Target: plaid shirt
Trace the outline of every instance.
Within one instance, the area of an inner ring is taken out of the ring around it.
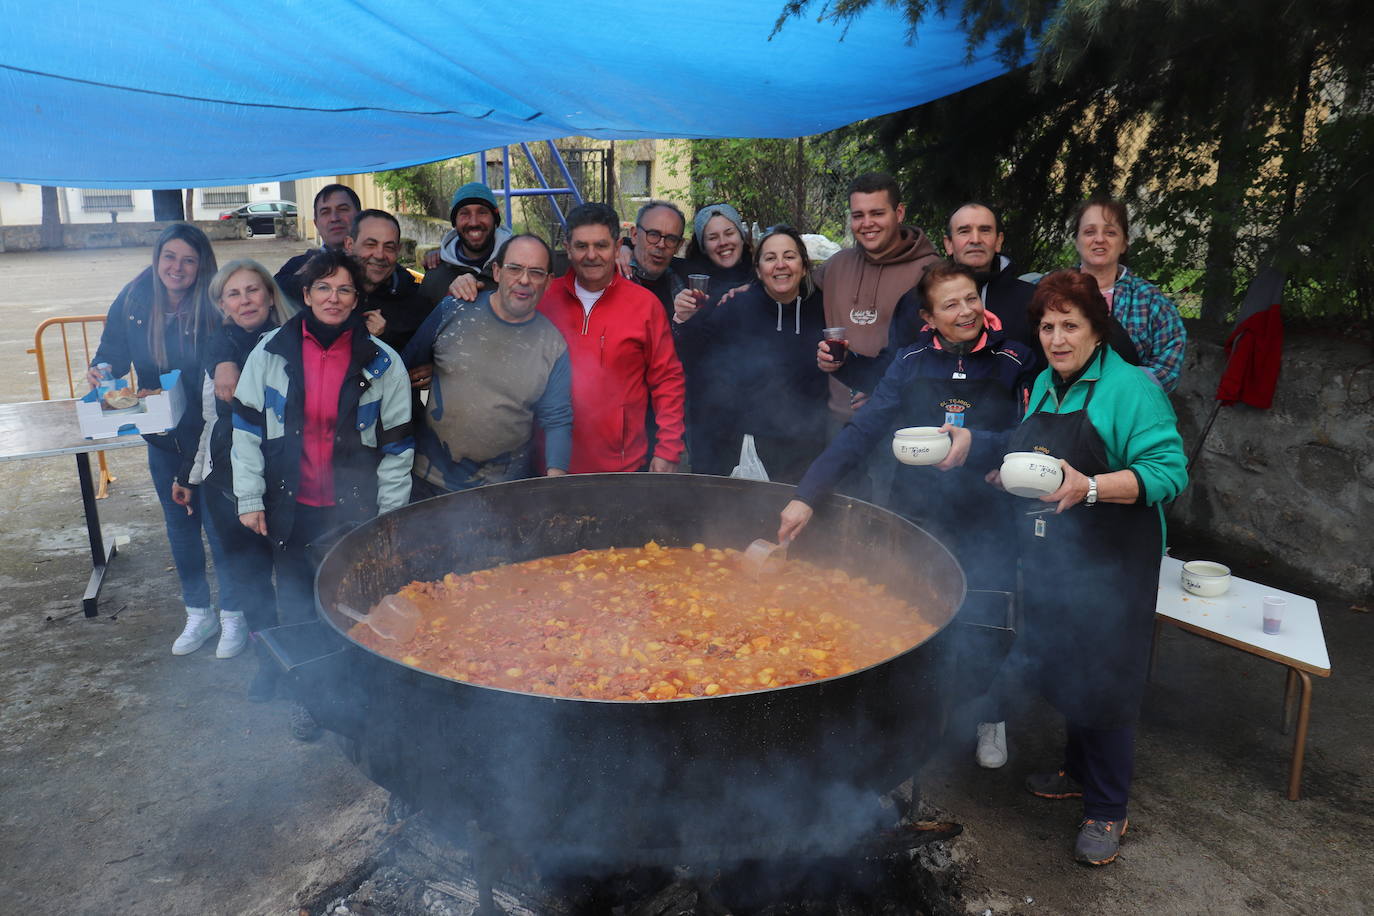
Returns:
[[[1157,379],[1166,392],[1172,392],[1178,384],[1185,354],[1186,333],[1176,305],[1155,286],[1124,268],[1114,287],[1112,313],[1126,331],[1138,350],[1142,366]]]

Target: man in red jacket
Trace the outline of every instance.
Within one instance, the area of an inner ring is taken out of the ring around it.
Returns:
[[[620,217],[606,204],[590,203],[577,206],[567,215],[567,251],[573,268],[550,285],[538,308],[561,331],[567,343],[572,368],[573,444],[570,473],[635,471],[642,468],[650,452],[644,421],[651,402],[659,426],[648,470],[656,472],[675,472],[683,452],[685,381],[664,308],[650,291],[619,275],[615,262]]]

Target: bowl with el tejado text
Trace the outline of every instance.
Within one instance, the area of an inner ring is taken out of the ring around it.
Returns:
[[[1227,566],[1212,561],[1194,560],[1183,564],[1181,572],[1181,584],[1185,591],[1203,597],[1215,597],[1224,594],[1229,588],[1231,573]]]
[[[1064,475],[1058,458],[1036,452],[1013,452],[1005,455],[1000,470],[1001,486],[1011,494],[1027,498],[1039,498],[1055,492],[1062,484]]]
[[[936,427],[910,427],[897,430],[894,434],[892,442],[892,451],[897,460],[903,464],[915,466],[925,466],[937,464],[947,456],[951,447],[951,440],[949,434]]]

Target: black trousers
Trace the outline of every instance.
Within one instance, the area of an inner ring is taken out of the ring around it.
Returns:
[[[250,631],[254,632],[277,625],[276,596],[272,581],[273,561],[272,547],[268,539],[243,526],[239,520],[236,502],[232,494],[216,486],[202,486],[202,504],[222,542],[226,569],[216,569],[222,584],[227,577],[233,583],[234,607],[224,607],[228,610],[243,612]],[[222,602],[225,589],[221,583]]]
[[[307,622],[315,618],[314,576],[322,554],[311,548],[320,536],[336,527],[337,507],[315,507],[297,503],[294,509],[294,521],[291,533],[286,542],[275,546],[273,559],[277,577],[278,611],[282,624]]]
[[[1089,728],[1066,721],[1065,773],[1084,785],[1084,817],[1099,820],[1120,820],[1126,816],[1130,787],[1133,775],[1134,726],[1110,729]]]

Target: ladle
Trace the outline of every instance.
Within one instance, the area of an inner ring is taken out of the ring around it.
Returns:
[[[407,643],[415,636],[421,621],[421,612],[413,603],[397,595],[387,595],[369,613],[365,615],[340,602],[336,607],[343,615],[356,622],[365,624],[380,637],[400,643]]]
[[[777,573],[786,559],[788,542],[779,544],[763,539],[756,539],[744,550],[742,564],[745,572],[757,578],[765,573]]]

